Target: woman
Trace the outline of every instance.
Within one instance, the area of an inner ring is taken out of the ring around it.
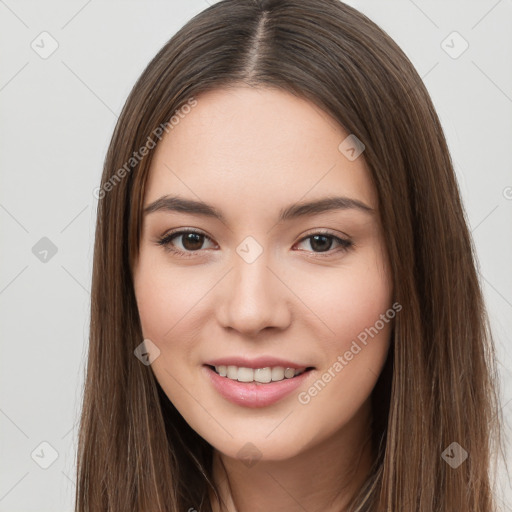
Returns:
[[[493,343],[477,277],[474,252],[445,139],[429,95],[409,60],[387,35],[358,11],[336,0],[223,0],[194,17],[156,55],[133,88],[120,117],[109,148],[100,188],[93,274],[90,347],[80,435],[76,510],[229,511],[290,510],[410,511],[495,510],[490,477],[491,460],[500,437]]]

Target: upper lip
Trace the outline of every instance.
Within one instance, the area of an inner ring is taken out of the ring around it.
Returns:
[[[299,369],[304,368],[313,367],[310,365],[300,364],[279,358],[267,356],[262,356],[252,359],[250,359],[238,356],[230,357],[219,358],[205,362],[204,364],[212,366],[219,366],[223,365],[228,366],[232,365],[233,366],[250,368],[254,369],[258,368],[273,367],[279,367]]]

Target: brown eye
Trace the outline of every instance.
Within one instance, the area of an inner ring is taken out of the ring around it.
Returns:
[[[328,250],[331,248],[333,241],[333,237],[322,235],[315,235],[310,237],[310,244],[312,248],[315,252],[323,252]]]
[[[193,251],[201,249],[204,242],[204,236],[196,233],[188,233],[184,235],[180,235],[182,238],[182,243],[183,247],[187,250]]]
[[[306,247],[304,250],[322,255],[321,253],[327,253],[326,256],[333,254],[339,251],[346,251],[353,247],[354,243],[349,240],[338,237],[329,233],[316,233],[302,239],[299,243],[299,245],[308,242],[310,247]]]
[[[166,235],[157,241],[158,245],[162,246],[167,250],[183,255],[190,255],[195,252],[197,252],[204,248],[203,246],[206,240],[207,241],[211,242],[211,239],[206,235],[202,233],[189,230],[184,230],[172,233]]]

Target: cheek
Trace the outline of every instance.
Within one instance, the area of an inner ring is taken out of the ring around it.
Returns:
[[[391,306],[392,296],[385,278],[375,272],[368,271],[362,273],[352,272],[338,288],[329,290],[330,297],[328,322],[334,332],[333,341],[341,350],[349,339],[354,339],[377,322],[380,318]],[[379,322],[379,330],[384,328]]]
[[[348,266],[340,271],[337,281],[323,281],[322,294],[310,294],[309,298],[323,322],[329,329],[321,329],[324,334],[319,342],[323,352],[322,365],[318,370],[317,378],[298,398],[305,409],[322,411],[323,420],[322,425],[313,424],[311,428],[325,429],[336,428],[350,420],[368,399],[376,383],[384,365],[389,349],[392,326],[398,310],[392,306],[392,289],[389,276],[381,261],[371,257],[367,261],[362,260],[360,265]]]
[[[317,274],[312,274],[304,281],[299,292],[304,301],[317,316],[319,327],[318,333],[321,337],[326,353],[332,354],[333,349],[338,353],[342,353],[349,349],[352,340],[376,323],[380,318],[392,305],[392,286],[388,269],[383,259],[377,256],[379,247],[372,250],[362,252],[352,261],[330,273],[323,277]],[[379,324],[379,329],[386,331],[386,327]]]
[[[211,287],[210,278],[200,278],[189,268],[173,268],[164,258],[158,257],[152,258],[141,250],[141,256],[134,278],[134,286],[138,310],[144,339],[150,339],[160,349],[160,354],[151,365],[154,375],[168,397],[179,410],[187,412],[194,404],[190,400],[187,393],[183,393],[183,389],[193,389],[194,380],[188,369],[194,362],[194,354],[200,339],[199,332],[202,299]]]
[[[142,254],[134,281],[136,299],[144,336],[155,341],[164,348],[174,336],[175,332],[185,325],[190,328],[199,305],[211,286],[212,276],[202,276],[191,267],[174,268],[160,258],[151,258]]]
[[[137,276],[135,283],[135,292],[142,329],[144,337],[156,342],[160,346],[162,340],[164,339],[165,333],[170,330],[179,317],[179,311],[175,308],[180,304],[173,297],[172,288],[166,286],[167,281],[164,276],[158,276],[157,269],[145,267],[142,265]]]

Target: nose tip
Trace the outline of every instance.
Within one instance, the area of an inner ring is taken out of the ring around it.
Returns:
[[[218,319],[225,328],[230,328],[249,336],[253,336],[261,331],[272,327],[282,329],[290,323],[290,313],[286,296],[286,288],[281,284],[262,257],[257,260],[250,264],[243,261],[239,261],[224,284],[218,302]]]

